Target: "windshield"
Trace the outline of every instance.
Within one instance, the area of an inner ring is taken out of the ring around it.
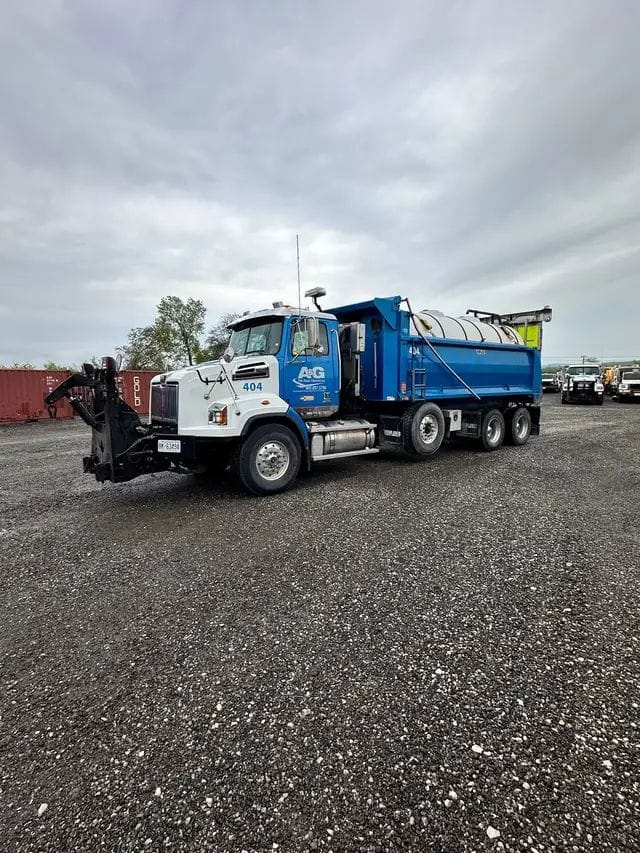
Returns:
[[[229,344],[236,356],[240,356],[253,354],[260,355],[274,355],[279,351],[281,342],[283,324],[282,320],[273,320],[271,321],[249,323],[233,329]]]
[[[640,380],[640,369],[633,369],[631,370],[623,370],[622,377],[624,381],[630,380]]]
[[[594,365],[584,364],[586,365],[575,366],[569,367],[566,372],[570,376],[589,375],[587,376],[599,375],[599,365]]]

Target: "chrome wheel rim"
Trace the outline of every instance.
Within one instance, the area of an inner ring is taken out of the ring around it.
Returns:
[[[262,445],[257,452],[256,461],[256,465],[258,472],[263,479],[270,481],[278,480],[284,476],[289,468],[290,464],[290,456],[288,448],[281,442],[272,440]]]
[[[521,439],[525,438],[528,432],[528,420],[524,415],[520,415],[516,420],[515,429],[516,438]]]
[[[502,427],[498,418],[494,417],[487,422],[487,440],[489,444],[494,445],[498,443],[502,435]]]
[[[421,420],[419,424],[419,432],[422,442],[427,445],[433,444],[436,440],[438,436],[438,422],[434,415],[430,414],[426,414]]]

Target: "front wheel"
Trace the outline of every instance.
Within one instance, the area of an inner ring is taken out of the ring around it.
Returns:
[[[497,450],[502,445],[505,435],[505,418],[499,410],[490,410],[484,417],[482,423],[480,440],[483,450],[489,452]]]
[[[274,494],[286,490],[294,481],[299,471],[301,459],[301,448],[296,436],[285,426],[277,424],[261,426],[248,436],[246,440],[237,447],[231,459],[231,471],[248,493],[261,495]]]

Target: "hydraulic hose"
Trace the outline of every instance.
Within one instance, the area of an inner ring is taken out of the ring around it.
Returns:
[[[410,316],[419,335],[436,357],[442,364],[455,378],[473,397],[479,401],[481,400],[480,396],[474,391],[444,359],[428,339],[420,330],[419,325],[415,321],[416,316],[413,311],[410,304],[409,299],[405,297],[400,301],[406,303]]]

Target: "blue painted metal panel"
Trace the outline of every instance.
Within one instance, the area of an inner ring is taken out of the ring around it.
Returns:
[[[318,407],[337,408],[339,404],[339,351],[337,329],[338,325],[335,320],[321,319],[320,325],[326,327],[326,340],[328,345],[326,351],[317,355],[309,353],[294,355],[292,347],[293,323],[296,317],[287,319],[283,333],[282,344],[277,357],[279,362],[281,397],[294,408],[299,409]]]
[[[387,299],[377,299],[332,310],[341,322],[361,322],[365,324],[366,350],[362,357],[363,379],[362,388],[364,396],[370,401],[411,400],[445,400],[474,398],[442,364],[422,338],[410,333],[410,317],[407,311],[399,310],[400,296]],[[537,399],[541,393],[541,355],[538,349],[508,344],[475,342],[430,338],[430,342],[447,364],[481,397],[522,397]]]
[[[286,415],[289,419],[296,424],[299,429],[304,442],[305,447],[309,448],[309,433],[305,422],[297,411],[290,406],[287,410]]]

